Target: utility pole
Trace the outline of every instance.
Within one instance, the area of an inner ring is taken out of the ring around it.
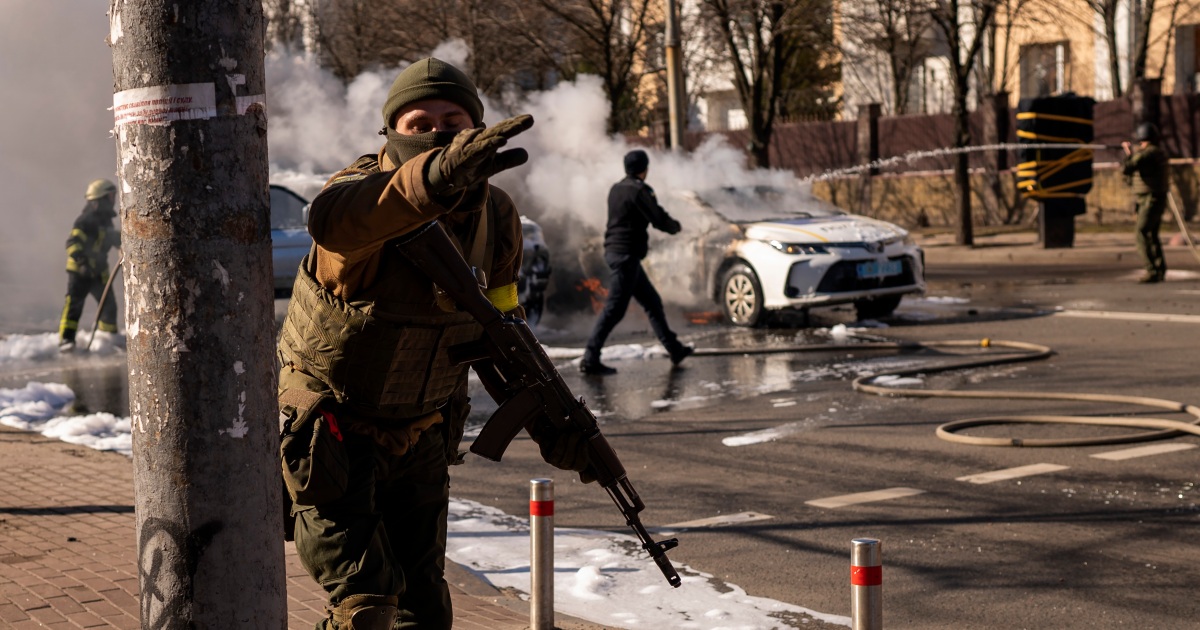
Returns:
[[[287,621],[273,344],[274,332],[266,131],[262,0],[110,0],[110,45],[113,51],[115,132],[118,156],[127,304],[128,354],[141,614],[141,628],[286,628]]]
[[[681,43],[677,0],[666,0],[665,49],[670,133],[670,147],[672,151],[678,152],[683,150],[683,134],[687,124],[686,109],[686,100],[682,67]]]

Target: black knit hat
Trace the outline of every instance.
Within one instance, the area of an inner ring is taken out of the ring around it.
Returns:
[[[395,116],[403,107],[421,100],[436,99],[450,101],[464,108],[476,125],[482,125],[484,107],[479,97],[477,88],[468,76],[457,68],[441,60],[431,57],[417,61],[401,72],[394,81],[382,110],[385,127],[389,128],[393,126]]]
[[[647,171],[649,164],[649,157],[645,151],[639,149],[628,152],[624,157],[624,167],[627,175],[637,175]]]

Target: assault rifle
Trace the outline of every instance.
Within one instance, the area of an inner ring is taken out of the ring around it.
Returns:
[[[679,544],[676,538],[655,542],[638,518],[645,505],[629,480],[618,457],[598,428],[596,418],[581,399],[574,396],[524,320],[502,314],[486,297],[477,278],[438,222],[432,221],[399,238],[399,252],[424,273],[464,311],[470,314],[484,327],[483,340],[449,348],[450,359],[457,364],[472,363],[489,394],[500,406],[471,445],[471,451],[492,461],[499,461],[510,443],[523,428],[531,427],[535,422],[549,422],[559,429],[580,431],[586,440],[591,468],[634,532],[672,586],[679,587],[682,581],[665,553]]]

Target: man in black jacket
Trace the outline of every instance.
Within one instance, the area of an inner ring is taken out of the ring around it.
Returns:
[[[601,350],[608,336],[624,316],[631,298],[636,299],[646,312],[654,332],[669,354],[673,364],[677,365],[695,350],[680,343],[668,325],[661,298],[642,268],[641,262],[648,252],[648,229],[650,225],[669,234],[677,234],[682,226],[658,204],[653,189],[644,182],[648,171],[649,159],[645,151],[635,150],[626,154],[624,161],[626,177],[611,188],[608,200],[608,221],[605,236],[605,259],[612,272],[607,300],[603,311],[593,330],[580,366],[581,372],[594,375],[613,375],[617,370],[600,362]]]

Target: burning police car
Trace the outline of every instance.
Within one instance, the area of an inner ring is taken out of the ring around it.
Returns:
[[[657,238],[647,259],[647,270],[657,284],[682,285],[694,295],[705,295],[716,301],[728,321],[739,326],[757,326],[771,312],[853,303],[860,320],[887,316],[897,308],[903,295],[925,292],[923,253],[904,229],[888,222],[845,213],[833,205],[815,198],[806,189],[756,186],[677,194],[666,209],[682,222],[693,238]],[[681,269],[694,269],[694,273],[680,274]]]

